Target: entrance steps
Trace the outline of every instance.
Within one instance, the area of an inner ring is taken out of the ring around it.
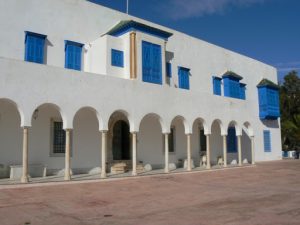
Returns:
[[[114,161],[111,163],[110,170],[111,174],[121,174],[132,170],[132,161],[130,160],[124,160],[122,161]],[[137,173],[141,173],[145,172],[143,164],[139,163],[138,163],[136,167]]]

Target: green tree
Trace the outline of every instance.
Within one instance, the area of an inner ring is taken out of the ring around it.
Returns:
[[[284,77],[284,81],[280,87],[280,93],[281,115],[281,124],[282,142],[282,146],[284,150],[295,150],[300,151],[300,79],[296,71],[292,71]]]

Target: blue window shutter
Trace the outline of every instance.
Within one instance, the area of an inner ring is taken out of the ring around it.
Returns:
[[[223,79],[224,89],[224,96],[228,97],[232,97],[230,95],[230,89],[229,91],[230,85],[230,79],[227,77]]]
[[[263,86],[258,88],[259,102],[259,115],[260,119],[265,120],[265,119],[274,120],[280,117],[280,113],[279,96],[278,90],[265,86]]]
[[[246,93],[245,95],[246,88],[246,84],[240,83],[240,94],[239,98],[245,100],[246,98]]]
[[[123,51],[117,50],[116,49],[112,49],[111,52],[111,65],[113,66],[120,67],[124,67],[124,55]]]
[[[77,70],[81,70],[82,56],[82,48],[83,44],[78,43],[69,41],[66,41],[65,44],[65,68]]]
[[[186,89],[188,90],[190,88],[189,81],[189,69],[181,67],[178,67],[179,88]]]
[[[162,84],[162,61],[161,46],[144,41],[142,41],[142,65],[143,81],[158,84]]]
[[[264,143],[264,151],[267,152],[271,152],[271,141],[270,132],[269,130],[265,130],[263,131]]]
[[[166,65],[166,76],[170,78],[172,77],[172,66],[170,62],[167,62]]]
[[[33,62],[43,64],[44,62],[44,54],[45,42],[46,36],[44,35],[39,34],[30,32],[24,32],[26,33],[25,40],[25,61]]]
[[[221,79],[217,77],[213,77],[213,91],[214,95],[221,95]]]
[[[234,127],[230,127],[228,128],[227,143],[227,149],[228,153],[236,153],[237,151],[237,141],[236,132]]]

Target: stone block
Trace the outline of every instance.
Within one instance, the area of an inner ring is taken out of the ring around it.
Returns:
[[[151,164],[146,164],[144,167],[145,172],[147,172],[152,171],[152,167]]]
[[[92,169],[88,171],[88,174],[93,175],[102,173],[101,172],[101,167],[96,167],[92,168]]]

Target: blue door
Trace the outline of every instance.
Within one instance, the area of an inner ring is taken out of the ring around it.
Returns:
[[[162,46],[151,43],[144,41],[142,41],[142,71],[143,81],[158,84],[162,84],[162,60],[161,47]]]

